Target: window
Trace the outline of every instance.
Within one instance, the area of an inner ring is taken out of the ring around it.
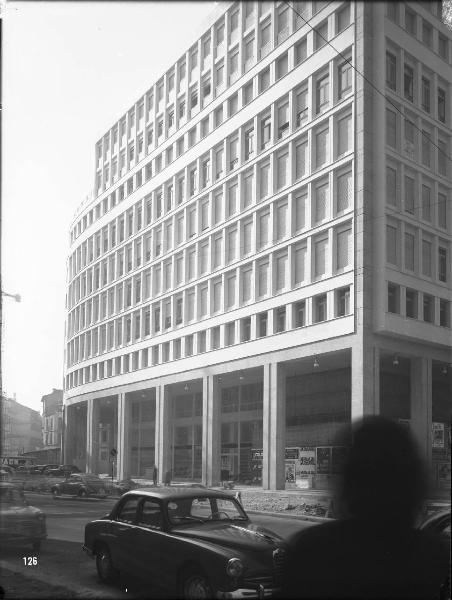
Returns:
[[[229,148],[230,170],[232,170],[237,167],[239,162],[238,147],[238,139],[236,138],[229,141]]]
[[[307,250],[306,245],[295,247],[293,259],[294,259],[294,285],[298,285],[305,281],[306,277],[306,270]]]
[[[308,144],[307,140],[298,144],[295,149],[296,171],[296,178],[299,179],[303,177],[307,174],[308,168]]]
[[[392,205],[396,205],[397,201],[397,171],[391,167],[387,166],[386,169],[386,187],[387,203]]]
[[[261,297],[267,296],[269,291],[268,281],[269,275],[269,265],[268,261],[264,261],[266,262],[261,262],[258,266],[258,296]]]
[[[343,269],[351,265],[352,259],[352,241],[351,228],[343,231],[339,231],[337,234],[336,243],[337,243],[336,254],[336,266],[338,270]]]
[[[426,185],[422,185],[422,218],[427,221],[431,221],[431,191],[430,187]]]
[[[421,106],[424,111],[430,112],[430,81],[428,78],[423,76],[421,82]]]
[[[404,207],[405,211],[411,214],[414,214],[415,196],[415,182],[413,178],[409,176],[405,176],[405,196]]]
[[[220,311],[222,307],[222,283],[221,279],[217,280],[213,283],[213,313],[216,313]]]
[[[301,327],[305,326],[306,314],[306,304],[305,299],[294,304],[293,308],[294,316],[294,321],[295,327]]]
[[[328,183],[323,183],[325,184],[318,185],[315,190],[315,222],[318,223],[323,221],[328,218],[329,210],[329,188]]]
[[[226,278],[226,298],[227,304],[226,308],[232,308],[236,303],[236,278],[235,274]]]
[[[315,30],[315,50],[319,49],[327,43],[328,37],[328,21],[324,21],[324,22],[317,26]]]
[[[347,115],[347,116],[338,120],[338,124],[337,128],[338,134],[338,156],[341,156],[352,149],[352,120],[351,115]]]
[[[253,98],[253,83],[251,80],[243,89],[243,105],[247,105]]]
[[[304,61],[307,57],[307,42],[306,35],[295,47],[295,61],[296,65],[297,65]]]
[[[287,251],[276,256],[275,264],[276,270],[276,291],[279,292],[283,290],[287,287],[287,280],[288,282],[287,273],[288,260]]]
[[[422,130],[422,164],[425,166],[430,167],[431,163],[431,149],[430,134],[427,130]]]
[[[240,323],[241,329],[241,342],[243,342],[250,341],[251,337],[251,317],[247,317],[243,319],[242,319]]]
[[[268,54],[271,48],[271,24],[270,20],[268,20],[261,25],[260,38],[260,57],[262,58]]]
[[[233,345],[235,342],[235,323],[233,322],[231,323],[227,323],[225,326],[225,345],[228,346]]]
[[[262,93],[267,89],[269,88],[270,84],[270,72],[269,68],[264,69],[259,75],[259,92]]]
[[[418,318],[418,310],[417,303],[418,295],[417,291],[406,288],[406,303],[405,310],[407,318]]]
[[[267,335],[267,312],[262,312],[264,313],[259,313],[257,316],[257,333],[258,337],[263,337]]]
[[[434,299],[431,295],[423,294],[423,320],[426,322],[434,323]]]
[[[338,317],[345,316],[350,314],[350,286],[347,286],[336,291],[336,316]]]
[[[289,156],[287,152],[286,154],[282,154],[277,156],[277,188],[278,190],[284,187],[289,183],[288,178],[289,180]]]
[[[440,326],[445,327],[450,327],[450,302],[444,299],[439,299],[439,322]]]
[[[416,134],[414,123],[410,118],[406,116],[404,120],[405,139],[404,140],[404,151],[407,156],[413,160],[417,159],[416,158],[415,146]]]
[[[405,63],[404,68],[404,94],[405,98],[412,102],[413,102],[413,97],[414,95],[413,90],[414,76],[414,72],[413,68],[409,65]]]
[[[278,139],[285,137],[289,132],[289,105],[290,104],[286,103],[278,107],[278,113],[277,111],[278,119]]]
[[[443,89],[438,87],[437,92],[437,105],[438,119],[444,123],[445,122],[446,108],[446,93]]]
[[[283,77],[288,71],[288,57],[287,52],[276,60],[276,78],[277,80]]]
[[[238,235],[237,228],[235,228],[228,231],[227,236],[227,262],[233,262],[237,257],[237,239]]]
[[[271,191],[270,186],[270,163],[261,164],[259,173],[260,175],[260,198],[262,199],[268,196]]]
[[[116,518],[116,520],[122,522],[131,524],[135,523],[137,510],[138,505],[142,498],[138,496],[126,499],[122,505]]]
[[[406,232],[405,235],[405,269],[410,271],[414,271],[415,259],[415,237],[413,234]]]
[[[347,95],[351,91],[352,87],[352,67],[349,61],[341,63],[338,68],[338,91],[339,99],[341,99]]]
[[[286,329],[286,307],[282,306],[274,309],[274,328],[276,333],[284,332]]]
[[[261,130],[262,148],[266,148],[267,146],[271,141],[271,116],[266,116],[268,117],[264,117],[261,121]]]
[[[432,252],[432,245],[430,241],[423,239],[422,242],[422,273],[424,276],[431,277]]]
[[[387,17],[394,22],[397,22],[398,12],[398,6],[394,3],[389,3],[386,5]]]
[[[396,149],[397,141],[396,117],[396,113],[391,110],[386,109],[386,143]]]
[[[314,310],[314,322],[316,323],[324,321],[327,319],[327,294],[322,294],[317,296],[313,298]]]
[[[252,128],[246,131],[245,132],[245,137],[244,135],[245,141],[245,160],[249,160],[250,158],[254,153],[254,129]]]
[[[262,248],[266,246],[270,242],[269,235],[270,212],[266,212],[258,216],[259,238],[259,247]]]
[[[448,39],[439,33],[438,34],[438,54],[443,58],[447,60],[448,56]]]
[[[386,86],[396,91],[397,72],[396,61],[396,56],[390,52],[386,51]]]
[[[438,249],[438,277],[439,281],[443,282],[447,282],[447,248],[439,246]]]
[[[446,159],[447,155],[447,144],[443,139],[438,139],[437,147],[437,157],[438,173],[442,175],[447,175],[447,163]]]
[[[337,213],[344,211],[351,207],[352,203],[353,194],[352,187],[352,176],[351,171],[341,174],[337,176],[336,195],[337,193],[336,209]]]
[[[244,70],[246,71],[250,68],[254,61],[254,36],[250,36],[245,40],[244,45]]]
[[[307,121],[308,117],[308,93],[307,89],[303,89],[297,93],[296,98],[296,126],[300,127]]]
[[[252,235],[253,237],[253,223],[251,219],[244,222],[242,226],[243,236],[242,252],[242,256],[246,256],[252,252],[253,242]]]
[[[412,35],[416,35],[417,26],[416,23],[416,14],[410,10],[406,7],[405,8],[405,30]]]
[[[315,241],[314,248],[314,273],[317,278],[321,277],[325,275],[327,271],[327,263],[328,255],[327,257],[328,247],[328,241],[326,238]]]
[[[439,192],[438,195],[438,209],[437,207],[438,213],[438,226],[443,229],[447,229],[447,199],[445,194]]]
[[[329,100],[329,76],[325,76],[317,80],[316,87],[316,113],[322,112],[328,108]]]
[[[433,46],[432,45],[432,28],[426,21],[422,21],[422,42],[429,47]]]
[[[329,133],[328,129],[324,129],[323,131],[317,132],[315,137],[316,149],[316,168],[321,168],[328,160],[328,151]]]
[[[239,56],[238,51],[232,54],[229,59],[229,74],[230,72],[229,79],[230,83],[234,82],[237,79],[239,75],[239,59],[238,61]]]
[[[246,303],[252,300],[252,268],[247,268],[242,271],[242,302]]]
[[[388,262],[394,265],[398,264],[397,257],[398,259],[397,246],[397,228],[391,225],[387,225],[386,230],[386,248],[387,262]]]
[[[388,282],[388,312],[396,314],[400,314],[400,290],[399,286]]]

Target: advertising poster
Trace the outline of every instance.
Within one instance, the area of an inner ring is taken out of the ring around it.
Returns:
[[[440,423],[434,422],[432,425],[432,448],[445,448],[445,430],[444,423]]]
[[[299,455],[299,464],[297,468],[297,476],[315,475],[315,448],[300,448]]]
[[[295,484],[295,462],[291,461],[286,461],[285,466],[285,478],[286,484]]]
[[[316,470],[317,474],[330,474],[331,454],[331,447],[317,447],[317,451]]]

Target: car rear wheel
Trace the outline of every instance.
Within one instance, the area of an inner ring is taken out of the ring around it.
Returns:
[[[99,577],[101,581],[105,583],[109,583],[114,582],[118,575],[118,573],[114,567],[112,561],[109,549],[104,543],[97,549],[96,556],[96,566]]]
[[[78,496],[82,498],[87,496],[88,495],[86,490],[84,489],[80,489],[78,492]]]
[[[181,596],[186,600],[199,600],[212,598],[214,596],[209,582],[206,576],[200,570],[195,570],[184,573],[181,584]]]

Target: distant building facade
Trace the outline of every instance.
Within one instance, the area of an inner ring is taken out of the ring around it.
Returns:
[[[43,396],[41,400],[42,404],[42,441],[44,448],[61,448],[62,434],[63,404],[63,390],[54,388],[51,393]]]
[[[293,2],[219,3],[205,31],[95,144],[95,197],[80,207],[71,227],[68,272],[64,398],[65,406],[65,460],[93,472],[110,472],[110,451],[116,448],[118,476],[145,475],[156,463],[160,479],[170,470],[173,479],[201,481],[209,485],[227,478],[272,489],[295,485],[328,486],[343,460],[343,448],[334,444],[337,431],[363,415],[381,414],[407,423],[419,441],[436,486],[447,486],[450,479],[451,321],[451,129],[452,35],[441,21],[441,2]]]
[[[2,456],[9,455],[13,456],[27,452],[31,452],[42,447],[42,420],[39,412],[19,403],[13,398],[9,398],[2,395],[1,400],[1,413],[2,417],[1,428],[1,452]]]

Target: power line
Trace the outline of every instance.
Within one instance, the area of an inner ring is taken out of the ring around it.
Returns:
[[[308,21],[286,0],[282,1],[297,14],[311,29],[314,32],[328,44],[336,53],[339,56],[350,65],[353,70],[359,75],[379,94],[407,121],[415,127],[428,142],[434,146],[447,158],[452,162],[452,158],[436,144],[431,140],[429,136],[404,114],[397,105],[374,85],[374,83],[358,70],[352,63],[351,59],[335,48],[328,39],[324,37],[321,33],[310,24],[312,18]]]

